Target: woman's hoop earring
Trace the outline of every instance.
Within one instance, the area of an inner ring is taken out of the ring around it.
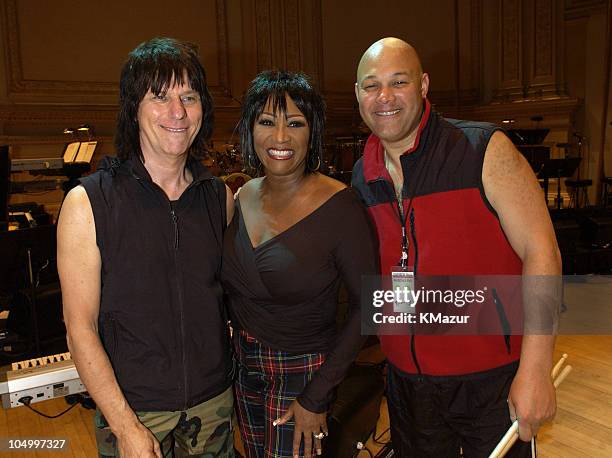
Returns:
[[[255,155],[251,153],[247,157],[247,164],[252,171],[258,171],[259,169],[259,165],[257,164],[253,164],[254,157]]]
[[[310,162],[311,162],[309,159],[309,163],[308,167],[311,172],[318,171],[321,165],[321,155],[319,154],[315,157],[317,157],[317,164],[315,167],[311,167]]]

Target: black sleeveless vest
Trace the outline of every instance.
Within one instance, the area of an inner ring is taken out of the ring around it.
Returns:
[[[97,172],[81,180],[90,200],[95,220],[96,238],[102,259],[99,333],[121,389],[132,408],[138,411],[152,411],[183,410],[215,396],[230,386],[232,377],[232,362],[226,317],[219,280],[223,234],[226,224],[226,206],[225,185],[197,161],[187,162],[194,179],[177,201],[170,202],[165,194],[151,179],[144,165],[137,158],[121,162],[114,158],[104,158]]]

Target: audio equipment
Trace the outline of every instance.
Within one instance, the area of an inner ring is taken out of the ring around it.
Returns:
[[[11,369],[4,373],[0,373],[0,392],[3,408],[12,408],[24,405],[21,399],[28,398],[30,404],[46,400],[86,391],[85,387],[81,381],[69,353],[62,353],[23,361],[12,364]]]

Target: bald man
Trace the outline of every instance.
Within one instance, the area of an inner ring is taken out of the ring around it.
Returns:
[[[495,275],[548,276],[558,279],[561,272],[560,257],[553,229],[540,187],[529,165],[499,128],[491,124],[445,119],[435,112],[427,98],[429,79],[414,48],[398,38],[385,38],[371,45],[359,62],[355,91],[363,120],[372,131],[363,155],[354,168],[353,185],[359,192],[377,228],[380,242],[380,261],[383,274],[402,269],[424,275]],[[527,442],[534,437],[540,425],[553,417],[556,409],[555,394],[550,375],[555,332],[543,332],[549,335],[516,335],[504,326],[502,294],[490,306],[500,314],[498,335],[380,335],[381,344],[389,362],[387,390],[393,447],[398,456],[458,456],[461,447],[465,457],[489,455],[513,421],[518,418],[520,439]],[[533,297],[523,297],[526,315],[540,307],[555,315],[558,303],[538,304]],[[531,448],[526,442],[518,442],[508,456],[530,456]]]

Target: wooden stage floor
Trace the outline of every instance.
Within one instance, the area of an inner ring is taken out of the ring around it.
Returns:
[[[539,457],[612,457],[612,336],[560,336],[557,341],[555,361],[565,352],[569,355],[567,363],[573,366],[573,370],[558,390],[558,412],[554,421],[544,426],[538,437]],[[13,458],[30,457],[96,457],[96,452],[92,421],[93,412],[77,406],[62,417],[52,420],[41,417],[23,407],[9,410],[0,410],[0,437],[20,438],[37,437],[68,438],[69,446],[66,452],[49,452],[45,451],[0,453],[0,455]],[[63,399],[57,399],[33,405],[38,409],[48,414],[54,414],[67,407]],[[384,398],[377,430],[382,433],[389,426]],[[378,358],[376,347],[360,357],[370,360]],[[367,446],[374,455],[381,446],[369,439]],[[370,456],[363,450],[358,456],[362,458]],[[388,440],[388,432],[381,440]]]

